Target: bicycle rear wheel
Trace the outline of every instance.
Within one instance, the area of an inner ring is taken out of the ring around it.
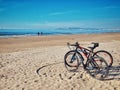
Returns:
[[[96,56],[103,57],[106,61],[107,62],[109,67],[111,67],[113,63],[113,59],[112,55],[108,52],[104,50],[100,50],[100,51],[95,52],[93,56],[94,58]]]
[[[66,70],[72,71],[76,71],[78,68],[80,64],[79,56],[79,52],[78,54],[75,50],[70,50],[72,51],[67,52],[64,57],[64,61],[65,67],[68,69]]]
[[[90,58],[92,59],[88,61],[87,64],[86,68],[88,72],[90,75],[91,76],[94,78],[101,80],[102,80],[106,77],[107,77],[109,72],[109,68],[107,62],[103,59],[105,58],[99,57],[92,57],[94,58]]]

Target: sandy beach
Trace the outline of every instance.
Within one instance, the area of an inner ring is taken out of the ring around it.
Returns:
[[[74,35],[68,35],[48,36],[36,36],[26,37],[6,38],[0,38],[0,90],[120,90],[120,33],[109,33],[105,34],[94,34]],[[66,45],[67,42],[74,43],[77,41],[83,46],[86,47],[92,45],[89,43],[94,42],[100,42],[100,46],[95,50],[105,50],[109,51],[112,55],[114,59],[113,67],[110,70],[110,72],[107,78],[103,81],[97,80],[93,78],[87,73],[82,69],[78,72],[69,72],[65,67],[63,61],[64,63],[64,56],[67,51],[69,51],[69,49]]]

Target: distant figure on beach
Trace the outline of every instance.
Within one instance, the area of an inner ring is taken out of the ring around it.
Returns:
[[[39,37],[40,34],[42,37],[43,33],[44,32],[38,33],[40,32],[37,33]]]
[[[37,32],[38,36],[40,35],[39,31],[38,34]]]

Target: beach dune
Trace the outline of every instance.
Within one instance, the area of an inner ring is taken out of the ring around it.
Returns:
[[[69,35],[49,36],[38,36],[40,37],[35,36],[27,37],[7,38],[0,38],[0,90],[120,90],[120,38],[120,33],[109,33],[107,34],[97,34],[73,35]],[[83,46],[86,47],[92,45],[89,43],[94,42],[100,42],[100,46],[95,50],[106,50],[110,52],[113,56],[114,60],[113,67],[110,68],[110,72],[107,78],[103,81],[97,80],[89,76],[89,74],[81,68],[79,72],[68,72],[64,65],[64,56],[67,51],[69,51],[69,49],[66,45],[67,42],[74,43],[77,41]]]

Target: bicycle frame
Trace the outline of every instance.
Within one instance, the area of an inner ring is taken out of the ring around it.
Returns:
[[[93,50],[89,50],[89,49],[82,47],[80,45],[76,47],[76,49],[79,53],[79,51],[83,53],[87,60],[93,55]]]
[[[71,45],[73,44],[70,45],[68,42],[67,45],[70,50],[73,50],[69,47],[72,46],[76,47],[75,50],[79,52],[79,51],[83,53],[83,54],[87,59],[95,53],[93,51],[94,49],[89,50],[89,49],[83,47],[78,44],[74,45],[75,44]]]
[[[83,47],[78,44],[74,45],[70,45],[76,47],[75,49],[75,53],[76,52],[81,54],[81,51],[83,55],[80,56],[81,59],[82,57],[82,63],[85,70],[86,67],[86,63],[87,65],[88,60],[94,60],[92,59],[91,59],[94,53],[93,51],[94,49],[89,50],[89,49]],[[84,62],[84,61],[86,57],[86,62]],[[85,58],[83,56],[84,54]],[[69,48],[71,49],[70,46]],[[69,47],[69,44],[68,45]]]

